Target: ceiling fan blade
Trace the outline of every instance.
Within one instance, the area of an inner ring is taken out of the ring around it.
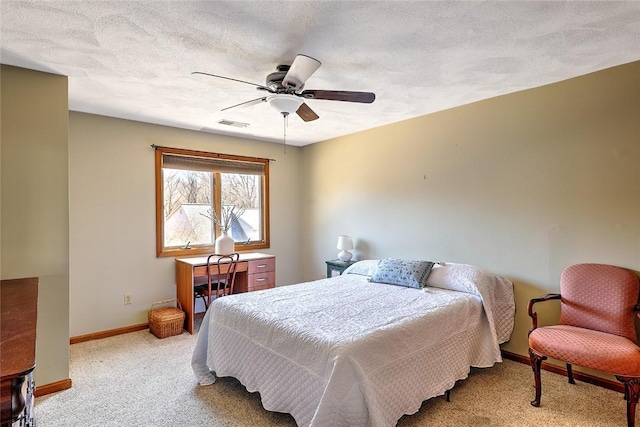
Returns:
[[[299,89],[306,81],[320,66],[321,62],[311,57],[300,54],[296,56],[282,82],[284,86],[290,86]]]
[[[375,99],[375,94],[370,92],[339,91],[325,90],[305,90],[299,94],[300,96],[307,99],[313,99],[328,100],[341,101],[365,103],[372,103]]]
[[[241,80],[233,78],[217,75],[204,72],[193,72],[190,74],[197,74],[209,76],[238,82],[252,85],[258,87],[259,89],[266,90],[271,92],[271,89],[263,85],[258,84]]]
[[[319,117],[307,104],[303,102],[300,106],[296,112],[301,119],[306,122],[312,121],[318,119]]]
[[[265,97],[260,97],[262,98],[258,98],[238,104],[228,107],[222,109],[221,111],[223,111],[238,107],[243,108],[258,104],[262,102],[265,102],[267,98]]]

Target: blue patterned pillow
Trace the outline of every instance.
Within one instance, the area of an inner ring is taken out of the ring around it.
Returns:
[[[370,282],[384,283],[409,287],[414,288],[420,288],[424,287],[427,278],[434,264],[433,262],[425,261],[415,261],[389,258],[381,260],[377,268],[371,277]]]

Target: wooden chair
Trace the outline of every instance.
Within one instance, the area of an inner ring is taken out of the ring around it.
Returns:
[[[203,301],[206,309],[208,309],[212,299],[232,294],[233,292],[237,267],[239,259],[239,253],[234,253],[229,255],[223,255],[213,254],[208,256],[207,261],[207,284],[194,285],[194,294],[196,299],[200,297]]]
[[[566,362],[568,382],[575,385],[572,369],[573,364],[612,374],[624,385],[624,398],[627,402],[627,426],[635,426],[635,410],[640,394],[640,349],[633,320],[640,309],[638,302],[640,287],[638,276],[628,269],[602,264],[578,264],[566,268],[561,275],[560,294],[554,293],[531,299],[528,305],[528,314],[533,319],[529,335],[529,353],[535,381],[535,399],[530,403],[536,407],[540,406],[541,392],[541,382],[540,373],[542,361],[548,357]],[[561,311],[559,325],[537,327],[537,313],[532,310],[535,303],[559,299]]]

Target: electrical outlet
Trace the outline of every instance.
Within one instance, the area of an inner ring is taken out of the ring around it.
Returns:
[[[127,305],[132,304],[132,293],[125,293],[124,296],[124,304]]]

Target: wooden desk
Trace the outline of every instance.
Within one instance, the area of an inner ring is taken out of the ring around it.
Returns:
[[[1,306],[0,313],[0,370],[1,374],[0,397],[0,425],[9,426],[16,422],[21,426],[34,426],[33,411],[33,397],[34,385],[32,375],[35,365],[36,335],[38,278],[26,278],[24,279],[2,280],[0,295]]]
[[[239,293],[264,289],[275,287],[275,256],[262,253],[240,253],[234,286],[234,293]],[[207,273],[206,271],[207,257],[176,258],[176,273],[177,297],[185,313],[185,329],[193,335],[194,303],[194,281],[206,282]]]

